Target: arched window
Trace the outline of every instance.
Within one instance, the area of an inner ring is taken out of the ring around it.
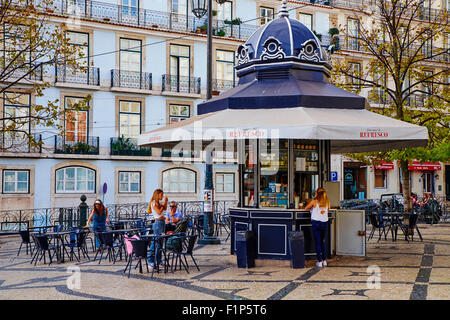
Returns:
[[[72,167],[66,167],[56,170],[56,193],[95,193],[96,177],[96,171],[85,167],[70,166]]]
[[[162,176],[162,188],[165,192],[180,193],[196,193],[196,185],[197,175],[195,171],[189,169],[181,168],[174,168],[163,171]]]

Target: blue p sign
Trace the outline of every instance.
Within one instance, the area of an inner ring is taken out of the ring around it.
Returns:
[[[332,171],[330,175],[330,181],[338,181],[338,172],[334,171]]]

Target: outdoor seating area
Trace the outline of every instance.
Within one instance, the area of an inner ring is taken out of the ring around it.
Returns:
[[[203,234],[203,215],[187,216],[177,224],[174,231],[168,231],[160,235],[154,235],[152,226],[154,221],[144,218],[126,219],[114,221],[107,224],[107,230],[102,232],[94,232],[91,228],[81,227],[66,227],[58,224],[32,227],[19,231],[21,241],[16,256],[23,255],[31,256],[30,264],[41,265],[70,262],[81,262],[98,261],[98,265],[105,263],[115,264],[124,263],[124,274],[128,273],[129,278],[132,269],[137,269],[143,274],[143,262],[147,271],[153,279],[154,274],[162,272],[166,273],[185,270],[188,274],[193,261],[197,271],[201,271],[194,257],[193,252],[198,240]],[[217,223],[218,233],[230,232],[228,228],[221,218]],[[148,260],[152,256],[155,262],[154,267],[150,271]],[[188,257],[192,263],[188,264]]]

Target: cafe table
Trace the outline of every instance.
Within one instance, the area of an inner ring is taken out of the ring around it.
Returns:
[[[154,268],[152,268],[152,273],[151,278],[153,278],[154,270],[156,269],[159,274],[159,263],[157,257],[159,249],[160,251],[161,249],[164,254],[165,272],[166,274],[168,270],[168,263],[169,265],[168,259],[165,252],[165,245],[168,238],[177,234],[168,234],[162,233],[164,234],[156,235],[153,234],[149,235],[143,235],[139,238],[144,239],[148,239],[150,247],[153,242],[153,247],[154,249],[153,254]]]
[[[383,216],[387,218],[390,223],[389,227],[391,231],[392,237],[392,241],[396,241],[397,239],[397,234],[399,226],[405,236],[405,240],[409,241],[407,237],[407,230],[404,228],[403,223],[402,217],[404,218],[408,218],[408,222],[409,221],[409,217],[413,214],[410,213],[398,212],[388,212],[383,214]],[[415,228],[418,232],[419,233],[421,240],[422,238],[420,232],[416,224]]]
[[[66,249],[64,244],[65,238],[68,235],[72,233],[77,233],[75,232],[77,231],[74,230],[70,231],[47,232],[45,235],[52,238],[56,240],[56,250],[57,262],[59,263],[63,263],[65,262],[64,257],[64,251],[66,251],[66,254],[69,255]]]

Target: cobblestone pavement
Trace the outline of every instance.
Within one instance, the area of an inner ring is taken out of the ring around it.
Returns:
[[[190,274],[179,270],[173,273],[155,273],[153,280],[145,269],[141,275],[136,269],[132,269],[130,278],[123,274],[126,262],[122,260],[115,263],[103,260],[101,264],[95,261],[84,259],[79,263],[69,262],[61,264],[44,265],[42,260],[35,266],[30,263],[31,257],[26,255],[24,248],[18,257],[16,256],[20,241],[18,236],[0,236],[0,300],[29,299],[57,299],[72,300],[95,299],[159,299],[163,300],[172,299],[207,300],[217,299],[238,300],[252,299],[275,300],[281,299],[298,300],[342,299],[375,300],[409,299],[418,300],[431,299],[448,300],[450,296],[450,223],[437,225],[419,225],[425,241],[415,238],[414,242],[407,243],[400,235],[396,242],[382,240],[378,243],[373,239],[367,244],[367,257],[337,257],[329,262],[328,267],[321,269],[311,266],[312,261],[304,269],[292,269],[288,266],[267,266],[248,269],[237,268],[235,257],[229,255],[229,242],[218,245],[197,245],[194,254],[200,268],[200,272],[190,263]],[[73,267],[80,267],[80,287],[67,285]],[[379,289],[373,281],[379,270]],[[91,260],[94,255],[90,252]]]

